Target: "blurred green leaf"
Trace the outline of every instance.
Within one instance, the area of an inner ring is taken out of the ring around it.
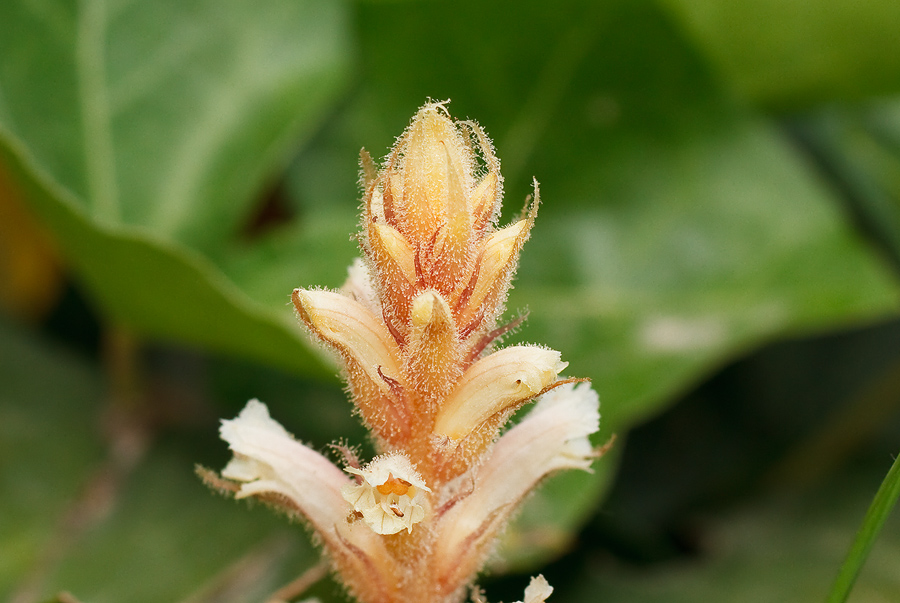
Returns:
[[[862,475],[843,476],[809,492],[758,500],[741,510],[719,518],[704,534],[702,542],[704,556],[642,571],[594,560],[583,565],[571,588],[558,588],[553,600],[560,603],[602,600],[642,603],[712,601],[731,603],[771,601],[822,601],[827,597],[829,585],[878,481],[867,469]],[[896,570],[900,557],[900,518],[894,516],[877,544],[849,600],[858,603],[873,603],[893,600],[900,589],[900,574]]]
[[[276,311],[260,307],[229,284],[212,265],[194,252],[214,253],[234,239],[263,183],[284,163],[288,152],[316,127],[345,84],[349,59],[345,9],[341,2],[281,0],[261,6],[247,1],[109,3],[92,1],[69,6],[62,3],[5,2],[0,10],[0,146],[15,172],[29,184],[34,208],[60,239],[64,252],[88,285],[90,293],[113,319],[145,335],[162,336],[254,357],[297,369],[314,363],[290,321],[284,302]]]
[[[12,592],[38,565],[47,562],[48,548],[59,545],[54,536],[63,524],[68,507],[80,493],[85,477],[102,457],[103,451],[98,439],[99,426],[95,421],[102,389],[98,375],[83,361],[70,357],[58,350],[44,348],[18,329],[4,322],[0,322],[0,424],[0,517],[0,599],[8,600]]]
[[[793,124],[799,137],[822,169],[823,176],[831,181],[849,199],[861,222],[876,241],[880,242],[896,267],[900,267],[900,103],[896,99],[876,101],[853,107],[831,106],[795,120]]]
[[[177,601],[195,602],[260,601],[318,562],[318,554],[308,542],[302,527],[290,524],[283,518],[260,507],[249,513],[246,503],[214,495],[199,481],[186,461],[186,446],[159,445],[125,483],[115,510],[100,524],[83,536],[54,574],[47,591],[68,590],[81,600],[101,603]]]
[[[9,3],[0,9],[0,142],[13,169],[30,184],[34,208],[59,237],[90,290],[110,316],[143,333],[193,342],[301,371],[313,363],[286,311],[287,295],[294,286],[338,285],[354,252],[357,156],[361,143],[379,157],[426,98],[453,98],[453,115],[477,118],[496,141],[507,185],[507,217],[518,211],[535,174],[542,183],[543,206],[508,306],[531,309],[530,322],[518,337],[559,348],[570,362],[570,374],[591,377],[602,398],[602,440],[659,411],[674,395],[732,356],[775,336],[875,319],[896,312],[897,288],[889,273],[843,221],[834,198],[768,123],[736,101],[668,11],[653,2],[561,3],[521,2],[512,10],[500,3],[361,3],[355,6],[360,80],[346,104],[335,103],[347,72],[349,38],[342,4],[279,1],[263,10],[252,4],[195,2],[186,4],[131,3],[103,12],[103,4],[87,2],[77,15],[36,3]],[[509,535],[508,563],[519,568],[561,552],[610,481],[615,459],[602,459],[595,474],[572,473],[551,481],[533,500]],[[238,244],[233,239],[252,199],[287,147],[318,127],[285,180],[300,220]],[[86,547],[108,560],[116,537],[134,543],[144,536],[137,497]],[[143,479],[153,485],[179,464],[155,457]],[[95,583],[78,581],[79,560],[71,559],[63,576],[90,592]],[[172,512],[158,516],[166,531],[179,532]],[[183,590],[188,574],[172,578]]]
[[[67,203],[59,201],[68,195],[47,180],[31,180],[30,199],[34,206],[47,211],[47,224],[61,235],[70,259],[78,269],[91,294],[103,305],[113,322],[122,323],[144,335],[180,341],[259,359],[296,371],[326,374],[307,346],[306,340],[288,312],[283,309],[280,313],[258,305],[226,279],[208,259],[189,249],[154,239],[139,229],[110,227],[92,222]],[[9,154],[7,158],[14,171],[26,177],[32,173],[21,155]]]
[[[75,204],[95,221],[109,225],[140,225],[161,238],[181,241],[202,249],[214,248],[233,235],[258,190],[303,135],[310,133],[345,84],[349,57],[345,11],[341,2],[279,0],[261,5],[243,0],[181,2],[164,0],[150,3],[90,1],[70,6],[57,2],[6,2],[0,14],[2,122],[8,135],[26,143],[36,163],[74,196]]]
[[[680,19],[699,47],[705,51],[723,76],[747,99],[769,106],[797,108],[835,99],[857,99],[900,92],[900,38],[895,34],[900,28],[900,4],[891,0],[821,0],[817,2],[786,2],[778,0],[746,0],[739,2],[724,2],[713,0],[664,0],[664,4]]]
[[[4,323],[0,323],[0,380],[4,385],[0,402],[0,510],[0,599],[12,601],[44,600],[65,589],[84,602],[177,601],[192,595],[192,603],[260,600],[318,561],[300,526],[289,526],[283,519],[261,509],[251,514],[245,504],[213,495],[193,474],[193,460],[204,457],[195,434],[170,439],[151,449],[149,456],[125,480],[108,466],[100,429],[115,429],[100,402],[104,396],[99,375],[82,361],[53,349]],[[198,439],[205,444],[215,443],[214,432]]]
[[[615,144],[599,145],[591,156],[598,164],[611,163],[636,176],[630,188],[619,189],[613,198],[600,181],[591,186],[605,201],[556,213],[549,205],[544,215],[545,238],[538,229],[524,256],[522,274],[512,301],[530,304],[530,336],[567,351],[573,373],[592,375],[604,397],[606,429],[621,429],[654,412],[658,405],[690,384],[699,373],[779,333],[797,333],[894,312],[897,296],[888,271],[844,224],[832,195],[813,180],[803,164],[764,123],[746,118],[723,126],[721,131],[666,145],[664,160],[650,163],[638,153],[627,155]],[[566,197],[585,193],[574,177],[558,193]]]

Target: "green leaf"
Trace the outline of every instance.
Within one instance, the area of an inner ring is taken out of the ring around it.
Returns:
[[[3,67],[0,77],[2,122],[8,134],[27,144],[37,163],[74,195],[79,206],[95,221],[111,225],[139,225],[159,236],[206,249],[231,237],[259,188],[298,140],[316,126],[323,112],[342,88],[348,64],[345,11],[340,2],[282,0],[261,5],[244,0],[210,1],[104,2],[92,0],[69,6],[59,2],[7,2],[0,13]]]
[[[777,334],[806,332],[895,311],[895,293],[889,273],[842,222],[834,197],[812,179],[801,161],[760,120],[736,120],[720,131],[667,144],[662,162],[626,152],[612,141],[584,154],[598,165],[615,165],[619,172],[645,173],[628,188],[619,188],[613,201],[544,212],[543,238],[540,224],[523,256],[521,276],[511,302],[530,305],[530,337],[567,351],[573,373],[592,375],[601,393],[607,429],[621,429],[645,417],[707,369]],[[572,200],[594,189],[601,198],[611,199],[607,183],[584,170],[585,177],[568,181],[553,193]]]
[[[877,492],[859,530],[827,600],[830,603],[841,603],[847,600],[869,554],[894,507],[900,494],[900,457],[894,459],[892,466]]]
[[[349,59],[345,10],[341,2],[283,0],[260,5],[240,0],[226,1],[108,3],[92,0],[71,6],[58,2],[5,2],[0,13],[0,150],[26,185],[36,212],[52,229],[95,300],[110,317],[143,335],[160,336],[250,356],[297,370],[316,365],[291,323],[285,301],[273,310],[259,306],[235,288],[197,250],[209,256],[234,239],[263,183],[286,161],[287,153],[316,127],[345,84]]]
[[[497,2],[358,4],[359,82],[345,105],[334,104],[347,72],[349,46],[343,5],[331,2],[217,3],[196,1],[185,3],[80,4],[78,10],[47,3],[9,2],[0,10],[0,149],[29,189],[36,213],[55,231],[72,262],[110,319],[141,332],[237,353],[298,371],[311,370],[313,360],[287,316],[287,295],[295,285],[340,284],[354,245],[357,156],[361,144],[380,156],[426,98],[453,98],[452,114],[478,119],[496,141],[507,185],[507,217],[519,209],[535,174],[542,183],[543,206],[508,307],[531,309],[529,325],[517,336],[562,350],[572,375],[591,377],[602,399],[600,442],[658,411],[675,395],[729,358],[776,336],[876,319],[896,312],[897,287],[889,273],[841,218],[834,198],[770,124],[735,101],[669,14],[653,2],[561,3],[548,12],[545,2],[520,2],[514,11]],[[563,551],[610,481],[615,457],[608,457],[593,474],[571,473],[552,481],[530,502],[510,536],[509,564],[522,567]],[[134,544],[147,537],[143,496],[169,511],[156,517],[161,523],[178,514],[165,501],[182,499],[190,482],[173,479],[173,491],[153,496],[182,465],[164,452],[143,470],[118,518],[83,545],[99,559],[109,560],[117,539]],[[317,128],[286,179],[301,220],[239,245],[233,238],[265,176],[277,168],[287,146]],[[70,559],[63,576],[100,598],[79,560]],[[189,580],[187,574],[174,576],[169,594],[183,591]],[[200,574],[213,569],[190,561]]]
[[[718,2],[714,0],[667,0],[663,3],[682,21],[686,29],[737,91],[753,101],[770,106],[797,108],[835,99],[854,99],[897,93],[900,89],[900,40],[896,34],[900,26],[900,5],[892,0],[823,0],[813,3],[754,0],[738,2]]]
[[[303,529],[264,508],[248,511],[247,504],[213,495],[194,474],[188,461],[190,446],[157,446],[124,485],[115,509],[106,519],[77,542],[77,549],[67,556],[47,586],[47,595],[58,590],[67,590],[83,601],[105,602],[206,601],[263,601],[273,592],[317,563],[319,556],[309,543]]]
[[[830,107],[796,120],[794,124],[800,138],[823,169],[823,174],[845,193],[866,229],[881,243],[896,266],[900,265],[900,102],[881,100],[854,107]]]
[[[278,312],[258,305],[226,279],[208,259],[189,249],[155,239],[136,228],[116,228],[91,222],[69,203],[60,202],[68,197],[65,192],[46,180],[34,179],[30,188],[30,201],[41,210],[46,210],[47,224],[58,233],[89,291],[109,314],[108,318],[147,336],[180,341],[217,350],[254,358],[296,371],[320,375],[328,374],[309,349],[305,337],[287,311]],[[14,171],[26,177],[37,169],[27,165],[21,155],[9,154],[7,158]]]

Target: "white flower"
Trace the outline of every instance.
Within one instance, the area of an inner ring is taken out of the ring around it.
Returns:
[[[346,513],[340,497],[340,489],[350,481],[338,468],[322,455],[297,441],[277,422],[271,419],[266,405],[253,398],[235,420],[222,420],[220,434],[234,453],[234,457],[222,471],[222,477],[242,483],[235,498],[243,498],[261,494],[278,495],[286,498],[319,530],[332,531],[334,525],[343,522]]]
[[[407,456],[395,453],[376,458],[363,469],[347,467],[345,471],[362,477],[361,483],[345,485],[341,490],[342,497],[353,506],[354,510],[362,514],[364,521],[376,533],[384,535],[397,533],[405,529],[410,533],[413,526],[425,519],[427,502],[425,492],[431,492],[414,468]]]
[[[532,578],[529,585],[525,590],[524,595],[524,601],[515,603],[544,603],[548,597],[553,593],[553,588],[541,574]]]
[[[353,483],[346,474],[322,455],[294,439],[280,424],[271,418],[266,405],[253,398],[235,420],[222,420],[220,434],[234,453],[234,457],[222,471],[222,477],[241,484],[235,498],[255,497],[286,511],[306,518],[329,550],[332,563],[345,575],[365,574],[368,578],[355,584],[357,594],[362,598],[371,596],[393,580],[393,566],[381,538],[366,527],[347,522],[348,507],[341,494],[341,488]]]
[[[545,476],[562,469],[578,469],[589,470],[595,454],[588,436],[599,429],[599,398],[588,383],[573,384],[567,383],[545,393],[526,417],[499,439],[486,461],[474,471],[471,492],[443,516],[437,554],[442,558],[443,571],[450,575],[475,572],[489,551],[491,543],[524,498]]]

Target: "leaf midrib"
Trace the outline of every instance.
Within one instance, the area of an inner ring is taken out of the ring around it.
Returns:
[[[80,108],[82,119],[86,177],[88,190],[87,203],[94,218],[108,225],[118,223],[122,218],[116,176],[115,157],[112,138],[109,100],[107,95],[105,50],[107,39],[107,13],[105,0],[81,0],[79,4],[76,40],[76,64]]]

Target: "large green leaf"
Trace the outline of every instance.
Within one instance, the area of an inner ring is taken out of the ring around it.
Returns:
[[[197,478],[185,460],[185,452],[192,447],[178,446],[158,446],[124,485],[115,511],[78,541],[76,550],[66,557],[47,584],[45,595],[61,590],[68,590],[84,601],[115,603],[121,601],[146,602],[186,600],[207,603],[222,601],[263,601],[273,592],[317,563],[318,556],[306,537],[303,529],[262,508],[250,513],[245,503],[214,496]]]
[[[113,227],[92,222],[70,204],[59,201],[67,198],[67,193],[45,178],[36,179],[37,168],[28,165],[21,154],[6,154],[15,172],[30,180],[29,197],[34,206],[47,211],[47,222],[61,237],[73,262],[90,291],[102,304],[114,321],[122,323],[144,335],[182,341],[259,359],[293,370],[323,374],[321,367],[307,347],[305,339],[287,312],[270,310],[255,303],[226,279],[210,261],[192,250],[152,238],[139,229]]]
[[[520,338],[552,346],[571,361],[569,373],[591,377],[603,401],[603,438],[657,411],[681,390],[735,354],[781,334],[875,319],[896,310],[896,286],[886,270],[844,223],[831,194],[765,120],[744,110],[665,11],[652,2],[558,3],[521,2],[513,12],[500,3],[370,3],[357,6],[360,80],[352,98],[337,107],[333,101],[346,74],[347,45],[343,6],[334,2],[212,3],[79,4],[8,2],[0,7],[0,140],[5,159],[28,186],[35,210],[53,230],[108,317],[146,334],[174,338],[237,353],[299,371],[313,362],[287,317],[287,294],[295,285],[338,285],[352,256],[358,146],[382,154],[425,98],[452,98],[454,115],[477,118],[495,138],[506,178],[508,216],[518,209],[534,174],[541,180],[544,203],[509,305],[532,310]],[[614,468],[609,457],[594,475],[574,473],[553,481],[533,499],[510,535],[509,563],[522,564],[562,550],[609,481]],[[141,505],[168,472],[188,464],[185,449],[177,448],[143,467],[120,513],[83,544],[98,559],[111,559],[117,541],[138,542],[150,531],[140,518],[190,494],[168,494]],[[328,124],[306,143],[286,180],[301,220],[238,246],[232,240],[250,202],[287,147],[323,123]],[[95,593],[83,561],[68,558],[59,581]],[[161,534],[180,535],[173,510],[156,515]],[[163,599],[186,588],[188,573],[158,591]],[[191,484],[173,479],[173,492]]]
[[[884,247],[896,265],[900,264],[900,100],[890,99],[877,101],[854,107],[831,106],[794,121],[794,125],[801,140],[806,144],[826,175],[847,195],[863,224]]]
[[[900,39],[896,34],[900,26],[900,5],[892,0],[820,0],[816,2],[786,2],[778,0],[746,0],[739,2],[723,2],[715,0],[664,0],[717,67],[731,82],[734,88],[753,100],[769,106],[790,107],[806,107],[836,98],[855,99],[900,92]]]
[[[274,312],[256,305],[234,288],[195,249],[210,254],[232,241],[260,189],[299,140],[314,129],[345,83],[349,59],[345,9],[339,1],[227,2],[4,2],[0,11],[0,148],[29,189],[36,211],[56,232],[64,251],[108,316],[143,334],[168,337],[260,358],[296,369],[313,364],[283,305]]]

